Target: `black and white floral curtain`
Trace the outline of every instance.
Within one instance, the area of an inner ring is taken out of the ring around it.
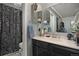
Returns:
[[[3,4],[0,4],[0,55],[2,55],[14,52],[19,50],[19,43],[21,42],[22,36],[22,27],[21,29],[22,23],[22,14],[21,10],[13,8],[14,7],[7,6]]]

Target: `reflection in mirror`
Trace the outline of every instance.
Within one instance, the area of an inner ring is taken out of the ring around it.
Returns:
[[[61,22],[60,25],[60,29],[57,31],[62,32],[66,32],[64,25],[64,22]]]
[[[73,24],[71,24],[73,21],[78,20],[77,18],[75,18],[76,14],[78,13],[79,9],[78,9],[78,6],[79,4],[72,4],[72,3],[69,3],[69,4],[62,4],[62,3],[56,5],[49,8],[48,8],[51,12],[50,14],[53,14],[50,16],[50,20],[51,20],[50,23],[51,23],[50,26],[54,33],[56,29],[56,32],[63,32],[63,33],[72,33],[74,29],[71,28],[71,27],[75,27],[75,26],[73,26]],[[77,9],[77,12],[75,11]],[[74,6],[76,6],[74,7]],[[54,15],[52,16],[52,15]],[[75,13],[75,14],[74,14]],[[51,19],[52,19],[52,20]],[[54,19],[54,20],[53,19]],[[51,22],[52,21],[52,22]],[[77,22],[78,22],[78,21]],[[76,23],[76,22],[75,22]],[[52,25],[51,25],[52,24]]]
[[[71,33],[75,32],[76,27],[77,25],[77,29],[78,28],[77,24],[78,26],[79,24],[76,23],[79,21],[77,21],[79,18],[75,18],[76,15],[79,11],[78,12],[74,10],[79,10],[78,8],[78,4],[76,4],[72,3],[74,4],[70,3],[65,4],[63,3],[59,3],[59,4],[49,7],[45,9],[43,9],[40,11],[34,12],[32,16],[33,17],[32,20],[34,22],[31,22],[35,25],[33,26],[37,28],[37,33],[39,29],[39,27],[42,34],[49,32],[52,33],[60,32],[63,33]]]

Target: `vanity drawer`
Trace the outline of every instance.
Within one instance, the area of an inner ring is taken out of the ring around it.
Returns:
[[[48,43],[41,41],[40,41],[33,39],[32,41],[34,45],[35,45],[42,48],[46,48],[47,50],[48,46]]]

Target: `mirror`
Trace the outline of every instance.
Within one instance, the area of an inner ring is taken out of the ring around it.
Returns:
[[[32,18],[33,16],[32,21],[33,19],[33,24],[37,24],[34,26],[37,26],[37,32],[40,26],[41,29],[43,29],[48,32],[55,33],[56,32],[67,33],[71,33],[75,32],[75,30],[76,26],[79,25],[79,24],[77,24],[76,23],[77,21],[75,20],[79,20],[79,16],[78,18],[75,18],[77,12],[74,10],[79,10],[79,8],[76,6],[79,4],[69,3],[70,4],[66,3],[68,4],[60,3],[58,5],[52,6],[50,7],[37,12],[34,12]]]

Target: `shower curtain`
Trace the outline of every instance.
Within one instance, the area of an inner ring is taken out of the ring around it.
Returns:
[[[22,40],[22,11],[18,9],[16,9],[12,7],[8,6],[4,4],[0,4],[0,55],[4,55],[7,54],[12,53],[19,50],[19,44]]]

